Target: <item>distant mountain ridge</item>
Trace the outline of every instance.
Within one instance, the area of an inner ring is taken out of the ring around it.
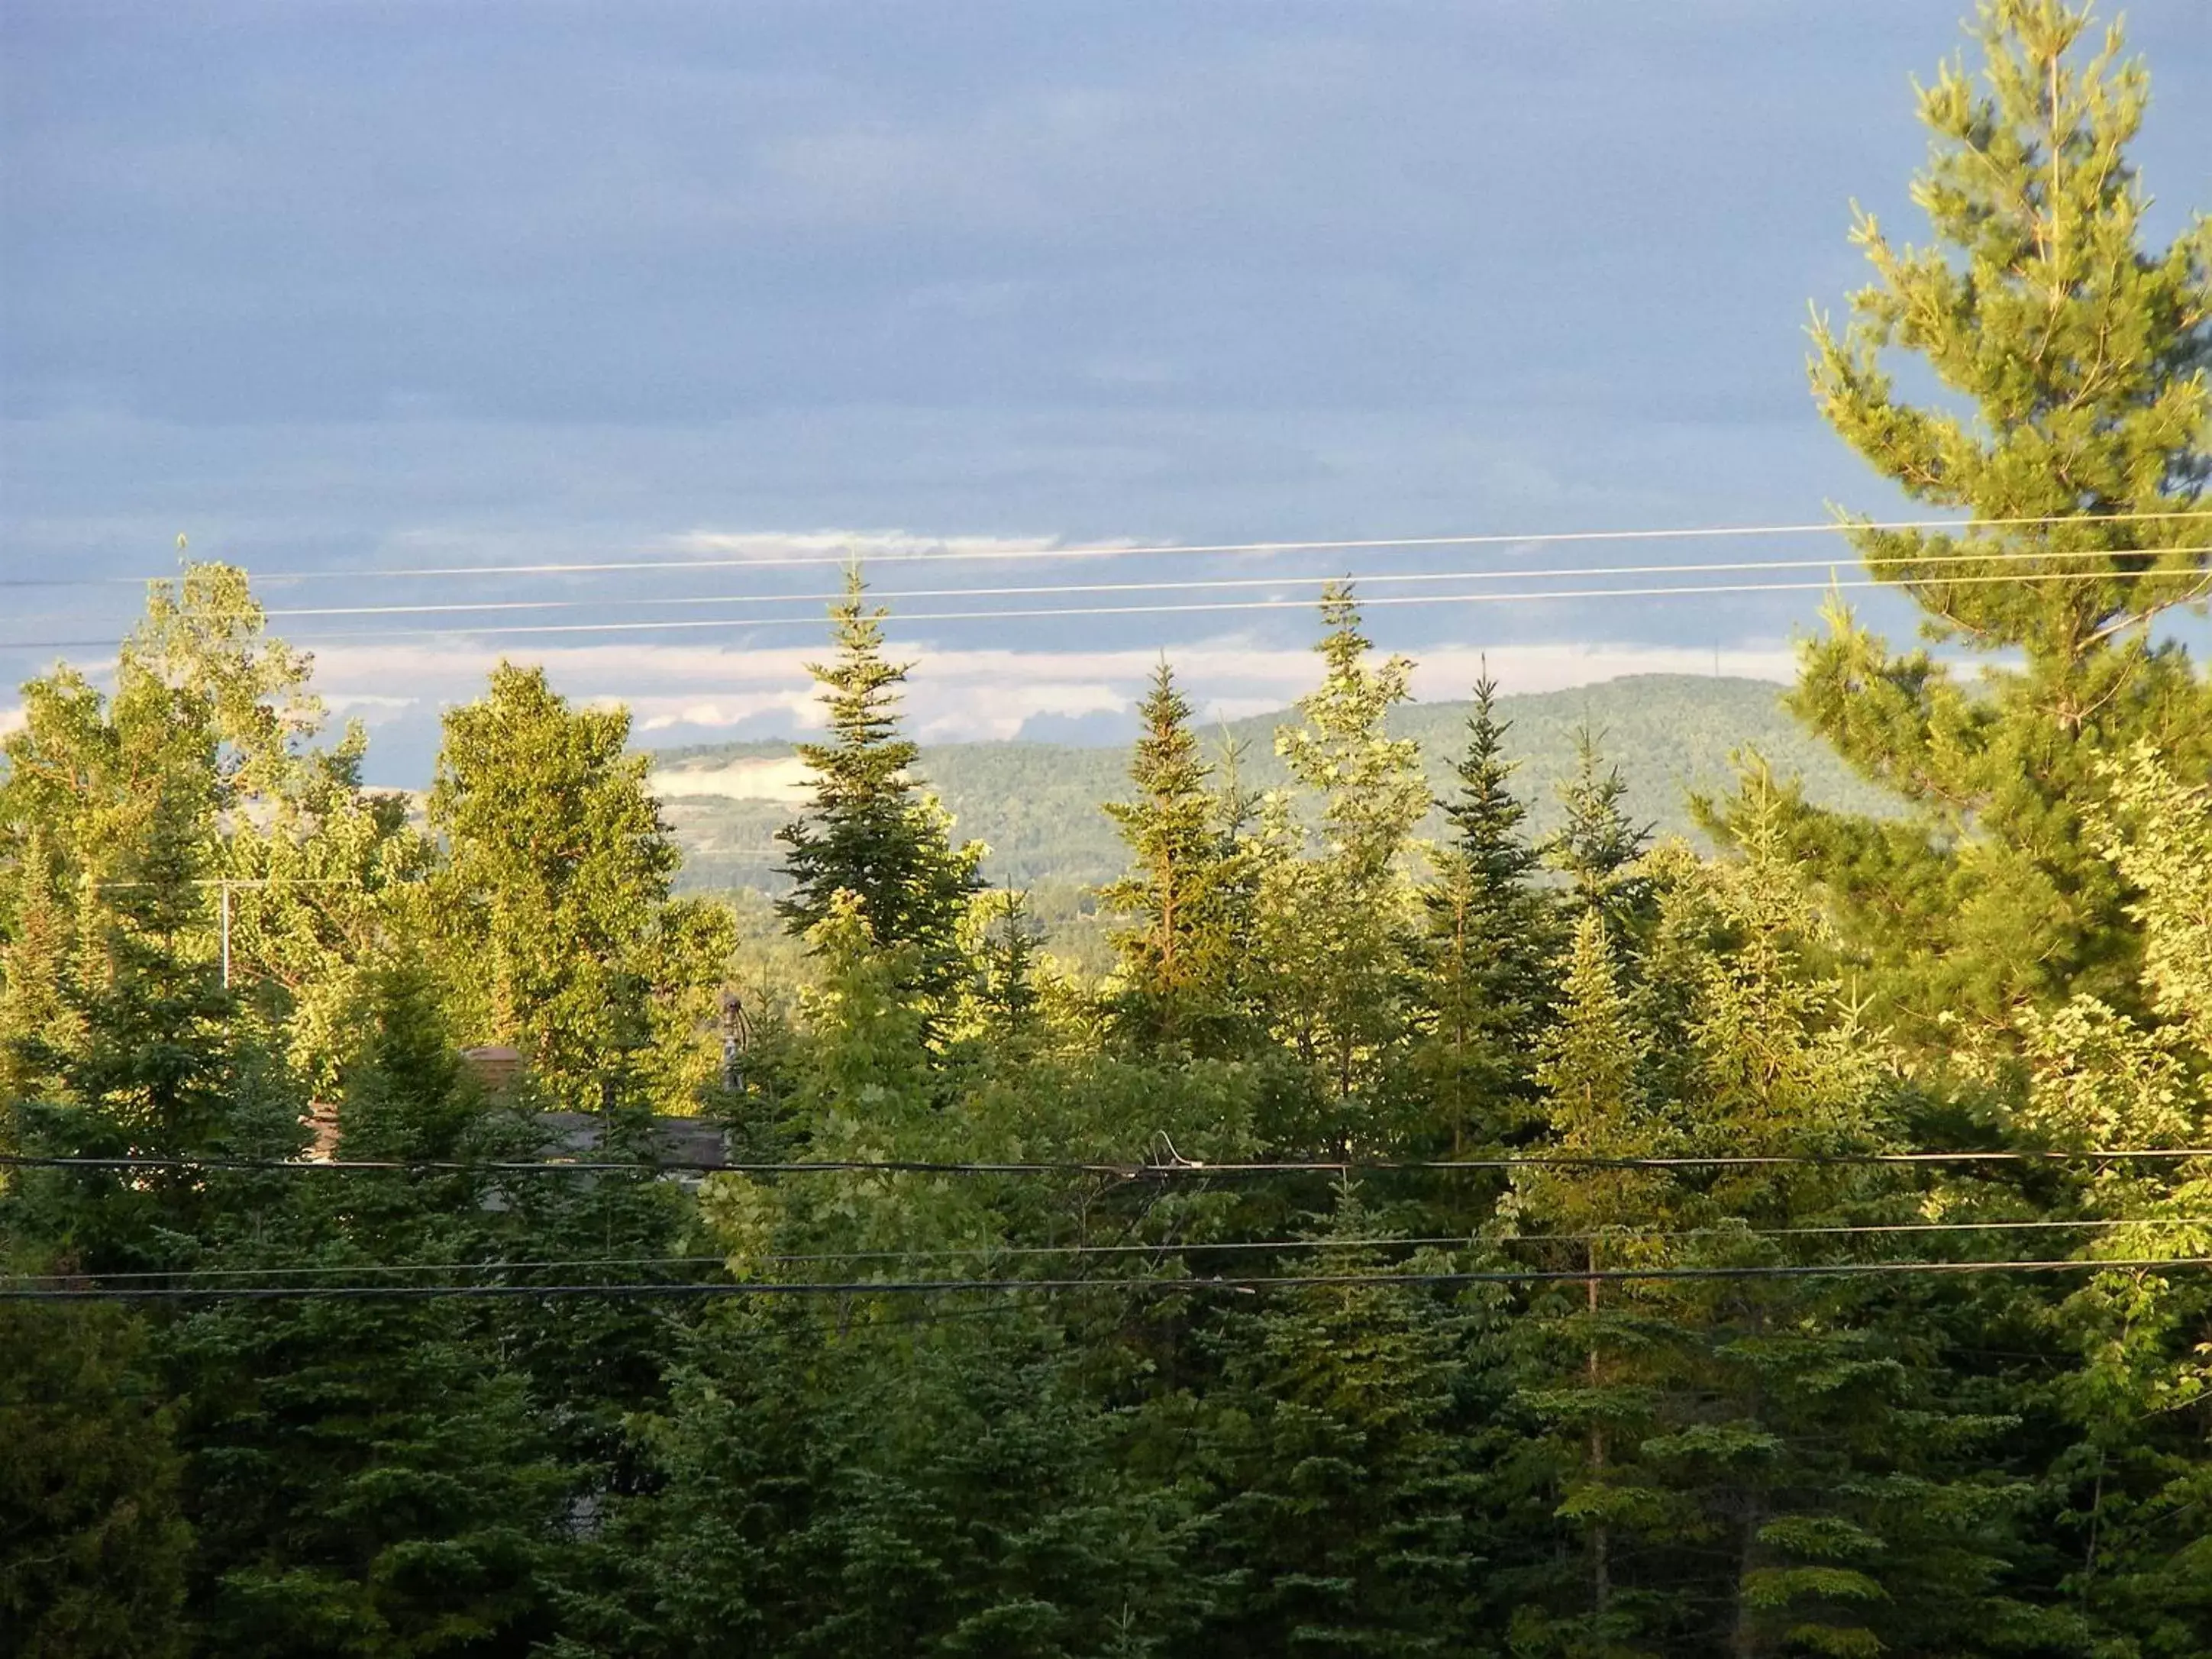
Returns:
[[[1653,673],[1559,691],[1500,696],[1499,714],[1510,723],[1506,748],[1518,763],[1515,782],[1540,835],[1558,822],[1557,784],[1572,771],[1575,732],[1587,723],[1627,783],[1627,810],[1659,834],[1695,835],[1687,797],[1727,787],[1735,750],[1761,753],[1781,778],[1800,777],[1809,799],[1875,816],[1896,811],[1896,803],[1859,779],[1781,707],[1782,687],[1765,680]],[[1021,885],[1103,883],[1121,869],[1123,851],[1099,805],[1127,795],[1127,750],[1013,740],[924,746],[915,771],[955,816],[957,835],[987,843],[990,878]],[[653,782],[684,851],[684,887],[779,889],[777,830],[804,802],[806,775],[789,741],[771,739],[653,750]],[[1471,704],[1452,702],[1406,705],[1392,717],[1391,732],[1419,740],[1433,790],[1448,793]],[[1249,782],[1265,788],[1286,781],[1272,748],[1274,728],[1296,717],[1289,709],[1226,723],[1211,735],[1243,744],[1241,768]]]

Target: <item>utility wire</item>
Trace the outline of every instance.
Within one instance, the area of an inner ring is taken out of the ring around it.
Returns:
[[[1429,582],[1486,582],[1639,575],[1701,574],[1834,568],[1838,562],[1832,557],[1442,571],[1285,574],[1091,583],[1064,583],[870,590],[872,601],[1179,592],[1319,586],[1340,581],[1359,586]],[[319,606],[191,612],[195,618],[289,618],[562,611],[625,607],[634,609],[833,603],[846,597],[841,591],[793,593],[723,593],[664,598],[599,598],[579,599],[468,600],[435,603]],[[1927,556],[1909,560],[1856,561],[1873,569],[1897,567],[2039,563],[2096,559],[2134,558],[2207,550],[2191,545],[2060,551],[2021,550]],[[2115,579],[2194,572],[2090,572]],[[1891,581],[1934,585],[1944,580],[1896,576]]]
[[[416,1173],[469,1172],[485,1174],[721,1173],[762,1176],[839,1173],[909,1173],[988,1176],[1084,1175],[1135,1179],[1319,1174],[1346,1176],[1375,1172],[1468,1172],[1525,1169],[1683,1169],[1814,1166],[1842,1167],[1964,1164],[2060,1164],[2112,1161],[2162,1162],[2212,1158],[2212,1146],[2172,1148],[1919,1151],[1852,1153],[1730,1154],[1628,1157],[1543,1153],[1452,1159],[1130,1163],[1065,1161],[988,1162],[856,1159],[779,1162],[635,1161],[305,1159],[0,1154],[0,1167],[101,1170],[165,1170],[353,1173],[368,1171]]]
[[[1467,1249],[1486,1246],[1626,1240],[1680,1243],[1805,1237],[1844,1237],[2022,1231],[2212,1226],[2212,1215],[2136,1218],[2032,1219],[1770,1228],[1615,1229],[1593,1231],[1523,1233],[1491,1237],[1450,1236],[1158,1242],[1115,1244],[1003,1245],[770,1254],[755,1259],[764,1264],[842,1264],[867,1261],[961,1260],[979,1257],[1079,1257],[1338,1250],[1394,1248]],[[616,1267],[635,1268],[726,1266],[732,1255],[715,1255],[395,1263],[349,1263],[301,1266],[179,1268],[116,1272],[15,1274],[17,1282],[64,1285],[89,1277],[106,1284],[185,1279],[298,1278],[337,1274],[545,1271]]]
[[[1676,598],[1873,589],[1899,586],[1900,581],[1865,579],[1821,581],[1671,585],[1410,596],[1390,595],[1358,600],[1361,610],[1407,605],[1490,605],[1588,599]],[[309,643],[346,643],[481,638],[485,636],[603,635],[822,625],[819,615],[786,617],[516,625],[361,630],[316,635]],[[898,625],[1038,619],[1311,610],[1313,600],[1303,599],[932,611],[892,615],[883,620]],[[1941,578],[1946,587],[2003,583],[2117,580],[2112,572],[2062,572],[2040,574]],[[114,649],[117,638],[0,641],[0,650]],[[2194,572],[2152,573],[2136,578],[2194,576]],[[2212,575],[2205,576],[2198,591],[2212,590]],[[2194,602],[2195,595],[2172,603]]]
[[[1441,547],[1561,545],[1572,544],[1916,532],[1966,533],[1996,529],[2165,522],[2212,518],[2202,508],[2109,514],[2071,514],[1971,520],[1836,520],[1751,526],[1676,526],[1592,531],[1177,544],[1110,544],[1091,546],[963,549],[942,543],[924,550],[870,552],[863,562],[957,562],[1357,550]],[[414,579],[535,574],[573,574],[639,570],[842,566],[854,562],[854,552],[726,559],[634,558],[595,561],[264,572],[262,580]],[[173,580],[173,572],[150,577],[52,577],[6,579],[0,586],[100,586]]]
[[[33,1288],[0,1283],[0,1301],[186,1301],[311,1299],[562,1298],[595,1296],[611,1299],[848,1295],[935,1295],[976,1292],[1094,1291],[1198,1291],[1565,1283],[1743,1280],[1990,1273],[2154,1271],[2212,1266],[2212,1255],[2160,1258],[1853,1262],[1802,1266],[1753,1265],[1674,1268],[1488,1270],[1243,1277],[1110,1279],[990,1279],[884,1281],[635,1282],[538,1285],[507,1284],[193,1287]]]

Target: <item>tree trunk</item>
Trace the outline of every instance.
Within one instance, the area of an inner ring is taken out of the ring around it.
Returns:
[[[1590,1537],[1591,1567],[1594,1608],[1601,1615],[1607,1610],[1611,1591],[1609,1533],[1607,1522],[1601,1518],[1593,1523]],[[1593,1324],[1586,1358],[1586,1378],[1594,1398],[1601,1380],[1601,1359],[1595,1324],[1600,1304],[1600,1281],[1594,1276],[1586,1283],[1588,1310]],[[1607,1463],[1607,1445],[1603,1425],[1594,1415],[1589,1431],[1589,1462],[1593,1481],[1601,1478]],[[1588,1248],[1588,1266],[1593,1276],[1598,1267],[1598,1246],[1594,1240]]]

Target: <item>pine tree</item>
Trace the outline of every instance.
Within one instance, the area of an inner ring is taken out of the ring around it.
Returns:
[[[667,1487],[659,1504],[651,1593],[679,1652],[802,1655],[923,1653],[1057,1656],[1092,1659],[1181,1651],[1203,1589],[1188,1572],[1182,1545],[1189,1500],[1175,1483],[1150,1477],[1133,1454],[1136,1414],[1103,1407],[1096,1386],[1100,1358],[1073,1348],[1045,1310],[1004,1297],[917,1314],[895,1298],[858,1295],[836,1316],[822,1309],[725,1306],[715,1310],[681,1376],[674,1407],[653,1430]]]
[[[201,798],[189,781],[179,781],[156,796],[142,840],[90,887],[81,921],[81,940],[71,992],[84,1040],[64,1066],[62,1094],[133,1146],[169,1157],[207,1150],[222,1126],[233,1061],[229,1022],[235,1003],[222,986],[209,935],[210,890],[200,881],[207,848]],[[181,1194],[189,1183],[167,1183]]]
[[[1860,1279],[1754,1276],[1851,1249],[1820,1230],[1907,1217],[1913,1195],[1866,1156],[1893,1146],[1880,1051],[1806,959],[1815,931],[1778,853],[1778,813],[1758,818],[1747,863],[1712,869],[1680,851],[1654,859],[1659,910],[1638,978],[1679,975],[1687,1065],[1660,1072],[1642,1062],[1632,1000],[1594,914],[1579,922],[1561,1025],[1542,1069],[1559,1151],[1600,1158],[1748,1156],[1781,1160],[1734,1168],[1542,1168],[1520,1180],[1520,1210],[1559,1232],[1555,1257],[1595,1267],[1748,1271],[1753,1277],[1590,1283],[1581,1298],[1539,1295],[1518,1343],[1528,1370],[1522,1400],[1544,1425],[1564,1496],[1559,1513],[1586,1528],[1585,1581],[1544,1597],[1552,1613],[1528,1622],[1555,1640],[1650,1642],[1664,1651],[1954,1653],[1987,1638],[2031,1647],[2055,1629],[1998,1582],[2026,1489],[1996,1469],[1990,1449],[2012,1425],[1954,1379],[1953,1293]]]
[[[1929,246],[1901,249],[1863,213],[1853,233],[1874,269],[1844,334],[1816,324],[1811,380],[1822,413],[1854,450],[1919,504],[1972,515],[1957,532],[1878,531],[1856,520],[1851,540],[1870,572],[1918,604],[1927,635],[1982,661],[1978,687],[1923,650],[1897,654],[1836,605],[1826,635],[1807,645],[1792,707],[1863,774],[1911,803],[1911,817],[1882,823],[1797,807],[1790,845],[1844,920],[1847,945],[1873,969],[1867,988],[1918,1042],[1942,1048],[1942,1017],[1989,1024],[2023,1000],[2046,1006],[2077,988],[2127,1007],[2135,948],[2123,883],[2089,846],[2081,815],[2102,793],[2095,764],[2139,740],[2156,742],[2187,772],[2212,766],[2212,695],[2178,643],[2153,638],[2158,617],[2205,597],[2212,530],[2201,495],[2212,459],[2212,223],[2199,216],[2163,251],[2142,245],[2148,198],[2126,155],[2148,108],[2148,77],[2111,29],[2094,45],[2089,10],[2057,0],[1984,0],[1975,29],[1983,57],[1981,84],[1951,64],[1918,96],[1933,154],[1913,192],[1936,235]],[[1908,354],[1943,386],[1943,404],[1907,403],[1892,376],[1891,355]]]
[[[575,1476],[559,1459],[547,1420],[588,1413],[589,1400],[550,1401],[540,1416],[514,1339],[463,1301],[376,1299],[215,1302],[186,1311],[163,1339],[173,1386],[185,1401],[178,1428],[197,1542],[191,1616],[212,1650],[246,1656],[341,1650],[428,1654],[520,1650],[546,1635],[557,1528]],[[413,963],[374,975],[362,1057],[349,1073],[338,1120],[348,1157],[416,1166],[315,1174],[259,1166],[212,1172],[191,1267],[226,1273],[315,1271],[338,1283],[431,1283],[494,1275],[493,1263],[561,1251],[528,1224],[541,1196],[499,1175],[496,1164],[542,1154],[523,1115],[489,1108],[464,1081],[428,973]],[[300,1146],[299,1097],[275,1074],[234,1088],[228,1138],[246,1160],[280,1158]]]
[[[789,933],[802,937],[829,918],[839,891],[854,894],[878,946],[911,948],[920,987],[940,1000],[952,996],[968,969],[959,946],[959,928],[971,898],[981,890],[979,844],[951,845],[948,819],[933,799],[921,795],[910,771],[919,750],[900,733],[897,689],[908,671],[884,657],[881,622],[887,611],[865,608],[865,585],[856,567],[848,573],[845,598],[830,611],[838,655],[833,663],[809,665],[829,714],[830,742],[799,744],[799,754],[816,776],[811,811],[778,834],[789,850],[784,868],[794,888],[776,907]]]
[[[1531,1073],[1525,1057],[1549,1000],[1556,929],[1552,902],[1533,883],[1540,858],[1522,831],[1528,809],[1512,793],[1502,743],[1510,726],[1495,715],[1496,684],[1486,673],[1476,684],[1466,748],[1455,767],[1460,787],[1441,804],[1454,833],[1432,855],[1437,872],[1422,894],[1427,918],[1426,959],[1430,1028],[1417,1060],[1420,1079],[1455,1152],[1465,1149],[1471,1129],[1484,1144],[1494,1144],[1517,1127],[1528,1111]]]
[[[229,803],[224,774],[226,714],[180,650],[161,649],[159,619],[175,596],[156,584],[148,617],[119,653],[112,691],[106,694],[66,666],[24,686],[25,723],[6,738],[0,783],[0,920],[9,939],[9,1044],[22,1084],[75,1100],[140,1146],[185,1148],[206,1126],[218,1024],[228,1010],[210,973],[216,950],[205,880],[215,859],[220,813]]]
[[[1102,909],[1136,921],[1113,937],[1122,979],[1115,1014],[1121,1031],[1142,1042],[1187,1046],[1193,1053],[1218,1053],[1235,1046],[1240,1028],[1239,988],[1249,898],[1238,810],[1215,782],[1189,725],[1192,710],[1163,661],[1138,712],[1144,726],[1128,768],[1135,799],[1104,805],[1130,854],[1132,866],[1126,875],[1098,890]]]

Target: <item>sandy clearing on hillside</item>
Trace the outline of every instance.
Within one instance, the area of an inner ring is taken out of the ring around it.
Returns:
[[[656,768],[648,775],[648,789],[661,799],[709,796],[736,799],[796,802],[808,798],[812,776],[803,761],[795,756],[732,760],[718,766],[695,768]]]

